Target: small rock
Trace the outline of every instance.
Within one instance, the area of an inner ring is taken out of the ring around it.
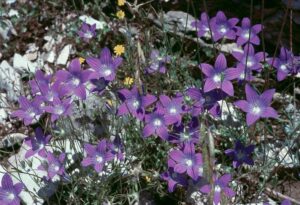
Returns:
[[[66,65],[67,62],[72,49],[72,45],[70,44],[69,44],[65,46],[60,53],[57,59],[56,64],[61,65]]]
[[[10,20],[6,19],[3,20],[1,20],[2,26],[0,26],[0,34],[4,40],[9,40],[11,34],[15,35],[16,37],[17,33],[12,24]]]
[[[8,116],[6,110],[4,108],[0,108],[0,124],[4,124],[6,119],[7,119]]]
[[[191,24],[192,22],[196,20],[194,17],[187,13],[180,11],[168,11],[164,16],[165,22],[169,24],[173,25],[173,24],[177,26],[179,30],[183,31],[196,31],[196,28],[192,27]]]
[[[29,44],[28,46],[28,50],[27,50],[25,55],[24,56],[27,60],[32,61],[36,60],[38,56],[38,46],[37,48],[36,44],[32,43],[34,44]]]
[[[19,14],[17,10],[11,9],[8,14],[9,17],[13,17],[14,16],[19,17]]]
[[[26,58],[17,53],[16,52],[13,58],[13,66],[14,68],[19,70],[20,72],[24,72],[28,71],[32,73],[36,73],[34,72],[36,71],[38,66],[37,65],[36,63],[33,63]]]
[[[6,0],[6,4],[12,4],[16,2],[16,0]]]
[[[53,50],[47,53],[44,53],[43,56],[44,61],[51,63],[54,63],[56,55],[56,54]]]
[[[80,20],[90,25],[96,24],[96,29],[103,29],[107,24],[103,21],[99,21],[91,17],[86,15],[83,15],[79,17]]]
[[[17,144],[20,144],[27,136],[21,133],[13,133],[6,135],[0,142],[0,149],[5,148],[12,147]]]

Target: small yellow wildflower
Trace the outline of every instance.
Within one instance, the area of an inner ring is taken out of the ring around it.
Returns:
[[[134,79],[130,77],[126,77],[124,80],[124,85],[129,86],[133,84],[134,80]]]
[[[124,20],[125,14],[123,10],[119,10],[116,14],[117,17],[122,20],[123,18]]]
[[[125,0],[118,0],[118,6],[124,6],[125,4]]]
[[[81,57],[79,57],[80,64],[84,63],[85,61],[85,59]]]
[[[145,179],[148,183],[151,182],[151,178],[149,176],[145,176]]]
[[[113,101],[111,99],[107,99],[106,102],[111,108],[113,105]]]
[[[114,51],[115,55],[119,56],[123,54],[125,51],[125,47],[122,45],[117,45],[114,47]]]

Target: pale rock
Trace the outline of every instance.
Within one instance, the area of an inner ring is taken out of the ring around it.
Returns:
[[[21,72],[28,72],[28,71],[32,73],[36,73],[34,72],[36,71],[38,66],[37,63],[34,63],[30,61],[26,58],[17,53],[16,52],[13,58],[13,67]]]
[[[56,56],[56,54],[53,50],[47,53],[44,53],[43,58],[46,62],[53,63],[54,63]]]
[[[10,34],[12,34],[16,36],[17,34],[17,33],[12,24],[10,20],[8,19],[3,19],[5,20],[1,20],[2,26],[0,26],[0,34],[4,40],[9,40],[10,36]]]
[[[70,44],[67,45],[63,48],[59,54],[57,59],[56,64],[61,65],[66,65],[67,62],[70,55],[72,49],[72,45]]]
[[[102,29],[107,25],[106,22],[102,21],[99,21],[91,17],[86,15],[83,15],[79,17],[80,20],[90,25],[96,24],[96,29],[99,30],[97,29]]]
[[[32,61],[36,60],[38,56],[38,48],[35,43],[31,43],[33,44],[29,44],[28,47],[28,48],[24,56],[27,60]]]
[[[21,133],[13,133],[6,135],[2,140],[1,138],[0,144],[0,148],[5,148],[12,147],[17,144],[20,144],[27,136]]]
[[[0,108],[0,124],[4,124],[6,119],[7,119],[8,115],[5,109],[4,108]],[[1,147],[1,143],[0,145]]]
[[[16,0],[6,0],[6,4],[12,4],[16,2]]]
[[[14,16],[19,17],[19,14],[17,10],[11,9],[8,14],[9,17],[13,17]]]

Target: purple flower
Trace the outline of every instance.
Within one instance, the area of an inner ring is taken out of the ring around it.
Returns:
[[[280,81],[284,80],[289,74],[297,74],[297,72],[300,72],[300,57],[298,57],[294,56],[292,52],[287,49],[283,47],[282,47],[280,51],[280,55],[279,58],[275,58],[273,61],[273,58],[268,59],[268,62],[271,66],[273,64],[274,66],[277,70],[277,80]]]
[[[29,81],[30,86],[31,88],[31,92],[32,94],[36,94],[40,92],[40,88],[41,86],[45,87],[49,87],[51,82],[52,75],[48,75],[44,74],[44,72],[40,70],[37,70],[35,74],[35,78],[34,79]]]
[[[26,159],[36,154],[37,152],[40,156],[45,157],[46,157],[46,153],[45,146],[49,143],[51,136],[52,135],[44,135],[43,130],[39,127],[35,129],[35,136],[33,137],[26,138],[24,143],[30,147],[30,149],[26,152],[25,157]]]
[[[49,113],[51,113],[51,121],[53,122],[57,120],[60,116],[67,116],[71,115],[72,111],[72,108],[71,99],[69,98],[62,100],[57,97],[54,97],[53,102],[51,105],[47,106],[44,107],[44,110]]]
[[[209,17],[206,12],[205,12],[201,13],[201,15],[200,20],[197,20],[191,23],[191,26],[196,28],[197,32],[197,36],[199,37],[203,37],[204,35],[204,37],[212,35],[210,34],[209,21]]]
[[[286,199],[282,201],[281,204],[282,205],[292,205],[291,201],[287,199]]]
[[[95,74],[97,78],[103,77],[105,80],[110,81],[114,80],[115,78],[116,72],[118,68],[121,64],[123,60],[121,57],[118,57],[112,58],[110,50],[106,47],[101,51],[100,58],[95,58],[91,57],[86,59],[87,62],[96,73]]]
[[[170,134],[170,138],[169,140],[174,143],[179,144],[193,143],[195,144],[199,143],[200,133],[199,121],[198,120],[196,117],[193,117],[186,127],[184,124],[180,124],[179,126],[174,126],[173,131],[174,129],[174,133]]]
[[[167,124],[173,124],[177,123],[180,124],[182,116],[181,116],[183,112],[182,105],[183,98],[181,97],[177,97],[172,99],[165,95],[162,95],[159,97],[161,105],[159,104],[158,103],[157,107],[163,114],[164,112],[164,117]]]
[[[160,137],[161,139],[166,140],[168,137],[168,130],[167,126],[171,124],[171,123],[166,121],[164,114],[164,113],[159,110],[156,110],[155,112],[148,114],[147,113],[145,117],[145,121],[146,125],[144,127],[143,131],[143,135],[144,137],[148,137],[151,135],[156,135]]]
[[[225,150],[225,154],[233,158],[233,167],[236,168],[245,163],[249,165],[253,165],[254,163],[251,157],[251,155],[253,152],[255,148],[255,146],[254,145],[250,145],[246,147],[239,141],[236,141],[234,149],[231,149]]]
[[[253,48],[252,44],[248,44],[244,46],[244,52],[240,53],[242,52],[233,51],[232,54],[239,62],[242,66],[248,69],[254,70],[257,71],[261,71],[262,67],[262,64],[259,62],[263,61],[265,53],[263,52],[261,52],[255,53],[254,46]]]
[[[145,113],[145,111],[146,107],[150,105],[156,101],[158,99],[154,96],[149,94],[147,94],[144,96],[140,95],[140,94],[137,87],[135,86],[134,86],[131,91],[127,89],[123,89],[119,91],[118,91],[120,99],[121,99],[123,103],[119,106],[118,113],[118,115],[122,115],[130,113],[131,114],[137,118],[141,120],[143,120]]]
[[[91,26],[84,22],[83,22],[81,27],[79,31],[77,32],[80,37],[83,38],[83,39],[85,42],[89,42],[92,38],[96,36],[96,24],[91,25]]]
[[[13,183],[11,176],[7,173],[5,173],[2,178],[1,182],[0,193],[0,204],[7,205],[19,205],[21,201],[20,200],[19,195],[22,190],[24,186],[22,183],[18,183],[14,184]]]
[[[62,88],[61,90],[61,83],[59,82],[54,82],[53,84],[49,86],[50,85],[40,85],[40,93],[43,100],[44,101],[50,103],[52,103],[55,97],[59,98],[64,96],[64,92]]]
[[[174,169],[174,171],[180,174],[186,173],[195,180],[199,177],[199,170],[202,166],[202,155],[199,153],[195,154],[195,148],[193,143],[189,143],[184,145],[184,149],[183,152],[180,150],[172,150],[169,155],[169,158],[175,162]]]
[[[222,176],[215,180],[213,187],[214,196],[213,198],[214,204],[219,204],[221,201],[221,194],[223,191],[223,194],[227,197],[231,198],[236,195],[235,194],[235,193],[228,185],[231,180],[231,176],[230,174],[226,174]],[[210,185],[205,185],[200,188],[201,193],[202,192],[208,194],[212,191],[212,186]]]
[[[122,160],[124,160],[124,146],[120,137],[119,136],[118,134],[116,137],[115,135],[113,142],[109,144],[109,146],[112,152],[112,154],[117,156],[117,159]]]
[[[224,13],[222,11],[218,11],[216,16],[211,19],[210,24],[212,31],[213,36],[213,40],[216,41],[225,37],[225,38],[230,39],[232,40],[236,38],[236,34],[234,30],[235,25],[238,23],[239,19],[237,18],[232,18],[228,20]]]
[[[234,105],[238,107],[247,113],[246,119],[247,123],[248,126],[252,125],[255,122],[260,118],[277,118],[278,116],[277,112],[271,107],[270,106],[272,99],[273,96],[275,92],[275,89],[270,89],[265,91],[260,95],[257,94],[257,93],[250,85],[246,84],[245,89],[246,95],[246,99],[248,100],[240,100],[234,103]]]
[[[64,84],[63,89],[66,94],[73,94],[80,98],[81,99],[86,99],[86,91],[84,83],[85,83],[89,80],[90,76],[92,73],[92,71],[86,70],[81,70],[81,65],[79,59],[78,60],[77,58],[72,60],[68,68],[68,71],[64,70],[58,70],[56,74],[56,78],[58,82],[64,82]]]
[[[108,81],[103,78],[99,78],[101,79],[91,79],[90,81],[93,85],[93,87],[91,91],[92,92],[97,92],[99,95],[102,94],[109,82],[110,81]]]
[[[56,176],[63,176],[65,173],[64,162],[65,164],[65,157],[66,157],[64,153],[61,153],[58,158],[53,154],[49,152],[48,151],[46,161],[41,164],[38,168],[38,170],[46,171],[47,172],[47,176],[46,178],[47,180],[51,180]]]
[[[161,178],[166,181],[167,181],[168,185],[168,190],[169,192],[173,192],[176,185],[178,185],[178,184],[183,186],[187,186],[187,180],[185,176],[186,175],[176,173],[172,167],[168,169],[168,171],[161,174]]]
[[[225,57],[223,54],[219,54],[216,60],[214,67],[209,64],[203,63],[199,66],[202,71],[206,76],[204,87],[204,92],[208,92],[215,89],[219,89],[223,91],[229,95],[232,96],[234,95],[234,91],[233,86],[230,80],[232,80],[238,77],[240,73],[236,71],[238,70],[234,68],[231,68],[227,69],[227,62]]]
[[[37,122],[42,114],[43,114],[43,112],[40,107],[42,103],[42,102],[41,98],[37,97],[30,101],[25,97],[21,96],[19,99],[20,109],[12,113],[13,118],[14,117],[17,117],[23,120],[25,125],[27,126],[28,125]]]
[[[238,45],[241,46],[248,42],[254,44],[254,45],[258,45],[260,44],[260,40],[258,36],[256,35],[262,30],[262,26],[261,24],[257,24],[251,27],[251,23],[249,18],[243,18],[242,21],[242,26],[240,27],[236,27],[237,29],[237,33],[236,33],[238,37],[237,42]]]
[[[88,166],[93,165],[94,168],[98,173],[102,171],[104,166],[107,161],[109,161],[113,160],[114,156],[111,152],[107,150],[108,147],[105,139],[104,139],[100,141],[96,147],[90,144],[85,144],[84,147],[85,152],[86,150],[87,156],[87,157],[83,159],[83,160],[81,163],[83,167],[87,167]]]
[[[146,69],[148,73],[153,73],[157,72],[164,73],[166,72],[166,66],[164,65],[170,61],[170,57],[168,56],[162,56],[158,50],[152,50],[150,56],[150,66]]]
[[[252,70],[247,67],[246,69],[246,66],[240,63],[238,64],[236,70],[237,68],[236,72],[239,73],[238,79],[237,77],[239,83],[244,82],[244,81],[251,82],[254,78],[252,74]]]

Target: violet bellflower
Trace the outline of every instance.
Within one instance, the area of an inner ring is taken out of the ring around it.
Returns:
[[[236,38],[236,33],[234,29],[239,20],[238,18],[231,18],[227,20],[227,18],[223,12],[222,11],[218,11],[216,16],[211,19],[210,22],[210,26],[212,30],[213,38],[214,41],[218,41],[220,39],[225,38],[230,39],[232,40]]]
[[[271,107],[270,106],[272,99],[273,96],[275,92],[275,89],[270,89],[265,91],[260,95],[248,84],[247,83],[245,87],[246,99],[248,100],[240,100],[235,102],[234,105],[238,107],[247,113],[246,118],[247,125],[249,126],[256,122],[259,118],[277,118],[278,116],[277,112]]]
[[[44,107],[44,110],[49,113],[51,114],[51,120],[52,122],[56,121],[59,117],[63,116],[67,116],[71,115],[72,111],[72,105],[71,98],[67,98],[63,100],[59,99],[58,97],[54,97],[53,101],[54,102],[49,105]]]
[[[166,64],[171,61],[169,56],[162,56],[164,55],[160,54],[160,51],[156,50],[152,50],[150,56],[150,64],[148,68],[146,68],[146,71],[149,73],[154,73],[158,72],[161,73],[165,73],[166,71]]]
[[[88,166],[93,165],[94,168],[97,173],[98,171],[98,173],[102,171],[105,164],[105,163],[114,159],[114,154],[108,149],[109,147],[107,141],[104,139],[100,141],[96,147],[90,144],[86,144],[84,145],[84,149],[87,154],[87,156],[82,160],[81,164],[83,167],[87,167]]]
[[[213,189],[213,199],[214,205],[216,205],[220,204],[221,200],[222,192],[226,197],[231,198],[235,196],[235,193],[228,185],[231,180],[231,176],[230,174],[226,174],[216,179],[215,180],[213,186],[208,184],[201,187],[200,190],[202,193],[209,194]]]
[[[262,68],[262,64],[260,63],[264,60],[264,56],[268,55],[267,54],[263,52],[261,52],[255,53],[254,47],[250,44],[248,44],[244,46],[244,48],[243,52],[238,52],[236,51],[232,52],[232,54],[239,62],[239,64],[245,68],[252,70],[254,70],[260,72]]]
[[[63,97],[65,93],[64,92],[62,88],[61,90],[61,83],[57,81],[50,85],[43,85],[45,84],[40,85],[40,93],[42,98],[44,102],[51,103],[53,103],[54,97],[59,98]]]
[[[13,118],[14,117],[17,117],[23,120],[25,125],[27,126],[28,125],[37,122],[42,114],[43,114],[43,112],[40,106],[43,102],[41,98],[40,97],[36,97],[32,100],[31,101],[26,98],[27,97],[20,96],[19,100],[20,108],[20,109],[12,113]]]
[[[254,163],[251,156],[255,148],[255,146],[254,145],[250,145],[246,147],[239,141],[236,141],[234,149],[231,149],[225,150],[225,154],[233,158],[233,167],[236,168],[245,163],[249,165],[253,165]]]
[[[56,77],[57,81],[62,82],[64,82],[63,90],[64,90],[66,94],[73,94],[83,100],[86,99],[86,91],[85,86],[84,84],[89,80],[92,73],[92,71],[88,70],[82,70],[81,68],[81,64],[78,58],[71,60],[68,70],[69,71],[64,70],[60,70],[56,72]]]
[[[2,178],[1,182],[0,193],[0,204],[7,205],[20,205],[21,201],[19,195],[24,187],[25,186],[21,183],[18,183],[14,184],[11,177],[8,173],[5,173]]]
[[[122,89],[118,91],[119,96],[123,103],[119,106],[117,114],[120,115],[130,114],[137,118],[138,119],[143,120],[145,113],[145,109],[150,105],[156,101],[158,99],[154,96],[149,94],[143,95],[140,94],[138,89],[135,85],[131,90],[126,89]]]
[[[160,137],[161,139],[166,140],[168,137],[168,130],[167,126],[173,123],[167,122],[165,118],[164,113],[159,110],[157,110],[152,113],[148,114],[145,115],[145,124],[143,131],[143,137],[148,137],[151,135],[155,135]]]
[[[255,45],[259,45],[260,44],[260,40],[258,36],[256,35],[262,30],[262,26],[261,24],[257,24],[253,26],[251,26],[251,22],[249,18],[248,19],[247,17],[242,19],[242,26],[240,27],[237,26],[237,31],[236,33],[238,37],[237,40],[237,45],[241,46],[247,43],[247,42],[251,43]]]
[[[184,145],[184,147],[183,151],[179,150],[172,150],[169,155],[169,158],[175,162],[174,169],[176,173],[182,174],[186,172],[192,179],[196,180],[199,176],[199,170],[202,166],[203,162],[202,161],[202,154],[200,153],[195,154],[195,148],[193,143],[189,143]]]
[[[166,181],[167,181],[168,186],[168,190],[169,192],[173,192],[176,186],[179,185],[183,186],[187,186],[187,180],[185,175],[174,172],[174,168],[173,167],[169,167],[167,171],[161,174],[161,178]]]
[[[181,121],[183,112],[183,97],[175,97],[171,99],[171,98],[165,95],[160,95],[159,100],[159,102],[162,104],[157,104],[157,109],[159,109],[163,114],[164,112],[164,117],[167,124],[172,124],[179,123],[180,125]]]
[[[90,57],[86,59],[86,61],[91,68],[95,71],[95,77],[92,78],[99,78],[103,77],[105,80],[109,81],[113,81],[115,78],[117,69],[121,64],[123,60],[121,57],[112,57],[111,54],[110,50],[106,47],[102,49],[102,50],[99,58]]]
[[[118,160],[124,160],[124,144],[123,144],[121,139],[119,135],[118,135],[116,136],[115,136],[112,142],[112,143],[109,144],[109,147],[112,153],[112,154],[116,156]]]
[[[57,177],[62,177],[66,174],[65,171],[65,163],[66,157],[65,153],[61,153],[57,158],[53,153],[47,152],[47,156],[45,161],[38,167],[38,170],[46,171],[47,173],[46,179],[49,180],[53,180],[54,177],[59,176]]]
[[[204,91],[205,93],[216,89],[219,89],[223,91],[229,95],[232,96],[234,95],[234,91],[233,86],[231,82],[231,80],[235,79],[239,76],[239,72],[237,69],[233,68],[227,68],[227,62],[225,57],[224,54],[219,54],[215,62],[215,63],[214,67],[209,64],[203,63],[199,66],[202,71],[206,76],[204,87]]]
[[[193,21],[191,24],[191,26],[196,28],[197,32],[197,36],[200,37],[206,37],[211,36],[209,23],[209,17],[206,12],[202,12],[204,13],[201,13],[200,20]]]
[[[24,142],[29,148],[25,154],[25,157],[26,159],[36,154],[37,154],[40,156],[45,158],[47,156],[45,147],[49,142],[51,138],[51,135],[45,135],[40,127],[39,127],[35,129],[35,136],[26,138]]]
[[[90,25],[84,22],[83,22],[81,27],[79,31],[77,33],[85,42],[89,42],[90,40],[96,36],[96,24]]]
[[[53,75],[48,75],[43,72],[44,71],[38,70],[37,70],[35,74],[35,75],[34,79],[29,81],[29,84],[31,88],[31,93],[34,94],[40,93],[40,88],[41,86],[45,87],[49,87],[51,82],[52,76]]]

